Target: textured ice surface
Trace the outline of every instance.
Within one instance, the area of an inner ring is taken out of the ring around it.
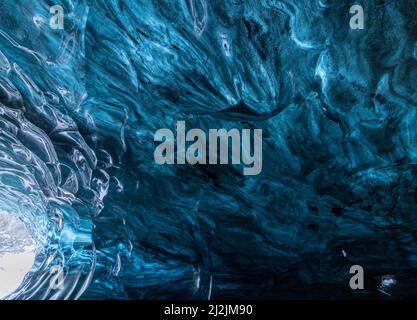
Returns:
[[[52,1],[0,0],[0,208],[18,215],[27,225],[39,248],[33,272],[27,277],[26,284],[13,298],[106,298],[164,299],[169,298],[266,298],[417,297],[417,259],[417,8],[415,0],[356,1],[338,0],[178,0],[167,1],[131,0]],[[153,162],[153,133],[160,128],[174,128],[177,120],[186,120],[188,128],[263,128],[263,172],[255,177],[243,176],[239,166],[159,166]],[[48,290],[47,280],[39,282],[55,264],[62,265],[67,275],[64,290]],[[361,264],[366,272],[365,290],[352,292],[348,287],[350,265]],[[349,29],[349,6],[359,3],[365,8],[365,30]],[[65,30],[52,30],[49,26],[49,5],[62,4],[65,14]]]
[[[26,228],[23,222],[14,216],[0,211],[0,299],[15,291],[22,282],[25,276],[30,270],[34,262],[35,256],[35,249],[34,242]]]

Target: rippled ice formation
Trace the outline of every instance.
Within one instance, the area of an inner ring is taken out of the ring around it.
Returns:
[[[187,0],[171,1],[125,0],[55,1],[0,0],[0,214],[22,232],[20,240],[5,242],[1,233],[0,255],[21,253],[24,241],[33,244],[34,262],[18,266],[27,273],[19,288],[6,297],[12,299],[134,298],[139,299],[194,298],[270,298],[415,297],[417,293],[417,86],[417,8],[414,0],[354,1],[364,6],[366,17],[365,30],[350,30],[349,25],[351,1],[341,0]],[[257,176],[243,176],[240,166],[158,166],[153,160],[155,130],[175,127],[176,120],[187,120],[187,128],[263,128],[263,172]],[[352,292],[348,286],[350,265],[364,266],[366,290]],[[52,30],[49,26],[49,5],[60,4],[65,12],[65,30]],[[63,287],[50,289],[54,266],[61,266],[65,276]]]

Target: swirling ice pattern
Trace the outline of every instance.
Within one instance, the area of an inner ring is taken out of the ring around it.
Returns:
[[[0,209],[16,216],[24,222],[36,243],[36,262],[20,287],[7,298],[18,299],[130,298],[149,299],[184,298],[292,298],[416,296],[417,240],[417,89],[417,8],[414,0],[337,1],[325,0],[192,0],[170,1],[127,0],[55,1],[0,0]],[[189,128],[262,128],[264,133],[263,171],[259,176],[245,177],[237,166],[159,166],[153,162],[153,133],[160,128],[174,128],[176,121],[185,119]],[[366,270],[366,290],[353,292],[348,288],[349,266],[360,263]],[[349,7],[358,3],[366,9],[365,30],[349,29]],[[53,30],[48,26],[50,5],[60,4],[65,10],[65,30]],[[61,265],[65,272],[64,288],[50,289],[51,266]]]

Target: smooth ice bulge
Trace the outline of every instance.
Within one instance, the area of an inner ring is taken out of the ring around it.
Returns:
[[[0,211],[0,299],[4,298],[15,291],[23,281],[25,276],[29,271],[33,265],[35,260],[35,246],[34,241],[22,221],[13,215],[6,213]]]

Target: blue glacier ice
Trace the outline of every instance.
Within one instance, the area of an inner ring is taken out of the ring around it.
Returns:
[[[7,299],[186,299],[399,298],[417,297],[417,8],[415,0],[55,0],[0,0],[0,213],[23,221],[35,247],[36,259],[20,286]],[[258,176],[244,176],[238,165],[159,165],[154,162],[154,133],[161,128],[172,128],[183,119],[189,128],[259,128],[263,130],[263,170]],[[365,291],[349,289],[350,267],[357,264],[365,269]],[[354,3],[364,6],[365,30],[351,30],[349,9]],[[52,5],[61,5],[65,12],[64,30],[50,28]],[[23,240],[0,243],[0,256],[21,250]],[[53,287],[55,265],[60,267],[64,278],[61,286]]]

